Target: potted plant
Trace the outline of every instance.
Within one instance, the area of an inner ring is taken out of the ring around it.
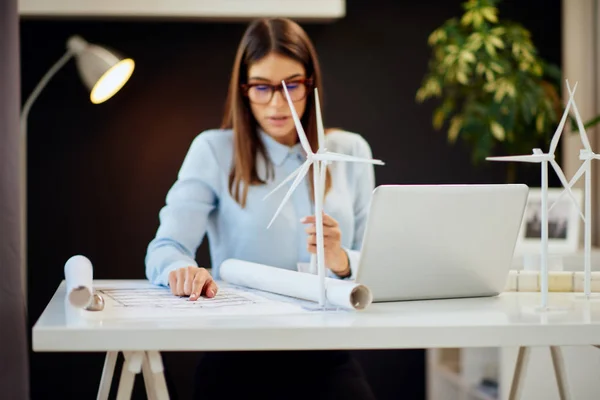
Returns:
[[[530,154],[534,147],[546,147],[564,110],[561,99],[561,89],[564,85],[559,68],[546,62],[539,57],[528,30],[518,23],[498,20],[497,0],[468,0],[462,4],[465,13],[459,18],[451,18],[430,34],[428,41],[432,53],[427,72],[416,94],[416,100],[421,103],[430,98],[440,98],[441,102],[434,111],[432,121],[433,127],[438,130],[447,125],[447,140],[452,144],[459,138],[468,143],[472,150],[472,161],[477,164],[497,151],[506,154]],[[515,182],[517,163],[507,163],[507,182]],[[600,117],[596,117],[585,124],[587,128],[600,122]]]

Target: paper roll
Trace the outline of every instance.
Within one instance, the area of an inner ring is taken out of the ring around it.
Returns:
[[[89,259],[81,255],[75,255],[68,260],[65,265],[64,270],[67,289],[67,293],[68,301],[74,306],[80,308],[86,308],[91,304],[94,298],[93,287],[93,268]]]
[[[320,289],[318,275],[283,269],[236,259],[227,259],[221,264],[219,272],[221,279],[232,284],[306,300],[318,302]],[[372,294],[369,288],[356,282],[329,278],[325,278],[327,302],[332,305],[343,308],[358,310],[364,309],[372,303]]]

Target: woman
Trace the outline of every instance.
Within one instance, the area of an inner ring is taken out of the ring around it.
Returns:
[[[192,301],[203,295],[212,299],[218,291],[219,265],[229,257],[294,270],[298,270],[298,263],[309,263],[311,253],[317,253],[312,198],[312,179],[305,179],[305,185],[300,185],[270,228],[266,229],[285,193],[285,189],[263,200],[265,196],[305,160],[288,104],[281,85],[284,80],[313,150],[318,149],[314,97],[314,87],[322,93],[320,68],[312,43],[300,26],[288,19],[261,19],[252,23],[243,36],[235,60],[222,129],[204,131],[194,139],[160,213],[160,224],[156,236],[149,244],[146,259],[146,275],[152,283],[167,286],[176,296],[188,296]],[[345,352],[266,352],[240,353],[208,353],[199,367],[198,395],[202,397],[232,395],[230,382],[235,381],[244,398],[256,389],[261,398],[289,399],[296,393],[300,396],[367,399],[373,397],[354,360]],[[328,275],[339,279],[352,278],[356,268],[371,194],[374,187],[373,165],[361,163],[334,163],[327,170],[323,223],[325,258]],[[360,135],[333,129],[326,136],[326,148],[331,151],[370,158],[371,148]],[[209,239],[213,276],[195,263],[195,254],[206,233]],[[261,361],[274,371],[256,366]]]

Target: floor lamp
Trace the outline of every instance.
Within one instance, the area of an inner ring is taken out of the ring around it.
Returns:
[[[133,72],[135,65],[132,59],[123,57],[113,51],[97,45],[89,43],[79,36],[75,35],[69,38],[66,45],[68,51],[47,71],[24,104],[20,117],[21,135],[21,197],[22,201],[21,218],[21,240],[22,262],[21,267],[23,291],[26,300],[27,296],[27,171],[27,118],[32,105],[49,81],[71,58],[75,58],[80,77],[90,93],[90,99],[92,103],[99,104],[107,100],[120,90],[128,80]]]

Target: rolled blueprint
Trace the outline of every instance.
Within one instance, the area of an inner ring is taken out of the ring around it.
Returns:
[[[94,301],[93,282],[93,268],[89,259],[81,255],[74,255],[66,263],[64,269],[67,291],[67,296],[70,303],[74,306],[80,308],[86,308]]]
[[[236,259],[227,259],[221,264],[219,273],[222,280],[237,285],[305,300],[318,302],[320,284],[318,275],[283,269]],[[372,303],[372,294],[369,288],[356,282],[331,278],[326,278],[326,298],[328,303],[335,306],[348,309],[362,310]]]

